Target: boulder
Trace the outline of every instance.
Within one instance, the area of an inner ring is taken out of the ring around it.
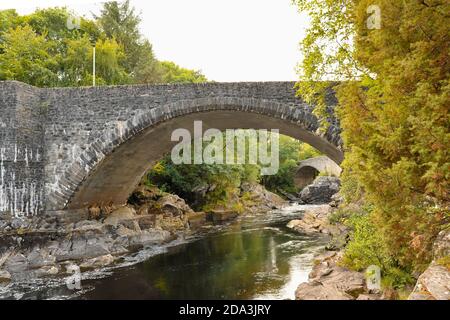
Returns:
[[[407,300],[450,300],[450,271],[446,267],[439,265],[433,262],[426,270],[423,274],[420,275],[413,291]]]
[[[344,199],[339,193],[335,193],[335,194],[331,196],[331,202],[330,200],[329,205],[334,208],[340,207],[339,206],[342,202],[343,204]]]
[[[6,261],[4,265],[5,268],[8,272],[13,273],[21,273],[27,270],[29,266],[28,265],[28,261],[26,257],[22,254],[17,254],[10,256]]]
[[[296,300],[354,300],[353,297],[331,286],[325,285],[319,282],[313,281],[314,282],[303,283],[299,285],[295,293]]]
[[[241,190],[241,195],[246,194],[250,196],[252,204],[255,207],[260,209],[255,211],[264,211],[274,209],[281,207],[286,204],[286,201],[276,194],[269,191],[263,186],[259,184],[251,183],[243,183],[240,188]]]
[[[328,216],[331,211],[331,207],[328,205],[323,205],[308,209],[304,214],[302,218],[290,221],[287,225],[287,227],[301,233],[310,234],[320,233],[330,235],[338,235],[342,233],[344,227],[340,226],[331,224],[328,219]]]
[[[187,221],[183,214],[183,216],[174,217],[170,216],[165,216],[161,214],[156,216],[155,224],[155,228],[157,228],[168,231],[172,233],[185,230],[187,225]]]
[[[144,245],[159,244],[165,242],[171,239],[171,233],[165,230],[159,230],[153,229],[151,230],[146,230],[136,235],[129,238],[129,245],[132,246],[142,246],[140,245],[146,246]]]
[[[323,176],[320,176],[315,179],[313,183],[307,186],[300,192],[299,197],[304,203],[311,204],[323,204],[328,203],[332,200],[332,196],[338,192],[340,188],[340,182],[339,178]]]
[[[139,227],[142,230],[153,228],[155,225],[156,220],[155,215],[146,215],[139,217],[137,220]]]
[[[12,228],[13,229],[26,229],[30,227],[31,223],[28,219],[24,218],[13,218],[10,223],[10,225]]]
[[[87,260],[80,264],[80,268],[83,269],[91,269],[95,268],[102,267],[112,264],[114,261],[114,257],[110,254],[106,254],[108,255],[101,256]]]
[[[293,229],[301,225],[302,224],[302,220],[296,219],[294,220],[292,220],[288,222],[287,227],[291,229]]]
[[[231,210],[221,210],[217,209],[219,210],[213,210],[209,211],[207,216],[209,221],[210,220],[214,223],[220,223],[231,220],[235,219],[238,215],[239,214],[235,211]]]
[[[184,200],[176,195],[167,194],[162,197],[156,202],[155,207],[161,210],[163,214],[169,215],[175,217],[180,216],[188,212],[191,212],[192,210],[185,202]]]
[[[193,229],[197,228],[207,223],[207,216],[205,212],[191,212],[187,214],[188,224],[189,222],[189,227]]]
[[[8,271],[4,270],[0,270],[0,285],[8,284],[11,280],[11,275]]]
[[[363,294],[367,294],[366,282],[364,274],[346,269],[337,265],[339,255],[335,252],[328,252],[315,258],[313,268],[309,275],[309,281],[299,285],[296,291],[296,299],[301,300],[355,300]]]
[[[433,256],[434,260],[424,272],[419,277],[414,288],[413,292],[409,295],[408,300],[450,300],[450,268],[447,261],[450,254],[450,230],[447,229],[440,232],[437,237],[433,245]]]
[[[56,261],[77,260],[87,259],[105,255],[110,253],[108,244],[106,239],[102,237],[102,238],[83,239],[83,238],[72,240],[74,241],[65,241],[61,243],[55,253]]]
[[[433,258],[436,260],[446,256],[450,256],[450,230],[442,230],[438,235],[434,243],[433,248]]]
[[[28,264],[30,268],[40,268],[46,266],[50,266],[56,263],[56,257],[50,254],[49,253],[46,249],[35,248],[27,257]]]
[[[37,276],[50,276],[55,275],[59,273],[59,269],[58,266],[44,266],[34,271],[34,275]]]
[[[150,187],[145,185],[139,185],[135,191],[131,194],[129,202],[133,205],[138,207],[151,203],[155,201],[161,196],[161,192],[158,188],[154,187]]]
[[[333,234],[333,236],[330,240],[325,247],[326,250],[331,251],[338,251],[344,249],[349,241],[350,241],[350,236],[349,231],[347,228],[343,227],[341,229],[340,227],[341,233],[335,234]]]
[[[112,212],[103,222],[104,224],[117,226],[121,221],[126,220],[132,219],[135,217],[136,213],[134,209],[127,206],[124,206]]]

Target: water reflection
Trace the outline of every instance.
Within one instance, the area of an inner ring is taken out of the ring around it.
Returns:
[[[41,279],[16,284],[0,289],[0,299],[152,299],[279,299],[294,298],[295,290],[299,283],[305,281],[312,266],[312,259],[315,252],[322,249],[326,239],[300,235],[284,227],[288,221],[299,217],[306,206],[292,206],[279,211],[255,217],[248,217],[222,228],[221,233],[214,232],[189,243],[181,239],[178,244],[173,246],[151,247],[127,258],[120,265],[98,271],[83,272],[82,291],[71,291],[66,287],[64,279],[59,278]]]
[[[268,228],[256,228],[248,230],[241,224],[234,224],[229,231],[207,237],[194,242],[181,245],[169,249],[167,253],[153,257],[147,261],[129,268],[118,270],[112,278],[89,281],[88,285],[95,288],[84,295],[82,299],[236,299],[269,298],[278,299],[293,298],[296,285],[305,280],[310,269],[313,252],[319,249],[322,243],[319,239],[293,234],[284,227],[285,222],[279,222]]]

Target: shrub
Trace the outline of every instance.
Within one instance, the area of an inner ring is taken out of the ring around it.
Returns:
[[[382,282],[383,286],[396,289],[401,289],[408,285],[413,284],[414,280],[410,273],[410,270],[401,268],[395,258],[390,254],[385,244],[385,241],[372,220],[373,218],[372,213],[363,212],[353,212],[346,220],[346,225],[352,229],[351,235],[351,239],[346,248],[341,263],[351,269],[358,271],[364,270],[371,265],[375,265],[381,268],[383,280]]]

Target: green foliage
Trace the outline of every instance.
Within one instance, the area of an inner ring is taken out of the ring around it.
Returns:
[[[186,200],[192,205],[197,208],[205,210],[217,207],[231,208],[239,201],[240,191],[240,187],[244,182],[253,183],[257,183],[259,180],[260,168],[256,165],[246,164],[242,165],[210,164],[195,165],[189,164],[175,165],[171,160],[169,154],[148,173],[147,179],[150,180],[158,186],[169,192],[177,194]],[[205,142],[204,147],[210,143]]]
[[[352,237],[345,250],[341,263],[350,268],[361,272],[371,265],[375,265],[381,268],[383,281],[383,286],[397,289],[401,289],[408,285],[414,284],[414,280],[410,274],[399,266],[394,256],[390,254],[385,241],[377,230],[377,227],[372,223],[371,214],[359,211],[351,213],[348,217],[341,219],[340,222],[345,221],[346,225],[352,229]]]
[[[202,82],[207,80],[200,72],[181,68],[170,62],[160,62],[155,58],[151,43],[139,33],[140,17],[127,1],[120,3],[115,1],[104,3],[100,16],[92,20],[81,18],[80,28],[71,30],[67,27],[67,19],[74,15],[65,8],[56,8],[39,9],[29,15],[19,16],[15,10],[0,10],[0,80],[16,80],[43,87],[63,86],[86,86],[92,84],[93,62],[93,46],[96,46],[96,84],[101,85],[109,85],[139,83],[188,82]]]
[[[339,101],[338,111],[346,153],[344,163],[343,192],[348,202],[358,200],[363,195],[366,202],[373,205],[369,223],[389,254],[395,258],[403,269],[423,269],[431,259],[431,247],[433,240],[449,218],[449,181],[450,173],[449,146],[450,142],[448,109],[450,90],[448,46],[449,2],[402,1],[396,2],[382,0],[375,3],[381,8],[381,29],[367,29],[367,9],[373,2],[366,0],[297,0],[300,9],[310,13],[312,23],[302,47],[304,58],[300,68],[299,94],[317,105],[316,112],[326,126],[326,117],[324,101],[327,87],[333,85]]]
[[[100,15],[97,19],[97,21],[102,30],[109,39],[114,39],[124,48],[125,54],[123,65],[126,71],[131,74],[135,71],[137,66],[140,64],[141,56],[146,54],[147,49],[150,53],[153,48],[148,47],[148,43],[142,42],[142,37],[139,30],[139,25],[141,21],[140,17],[136,13],[134,8],[130,6],[130,0],[126,0],[122,2],[115,1],[105,2]],[[147,57],[153,58],[152,54]]]
[[[200,71],[191,70],[179,67],[179,66],[172,62],[167,61],[163,61],[161,64],[163,76],[163,81],[169,83],[196,83],[207,82],[206,76],[202,75]]]
[[[261,183],[269,190],[276,192],[282,191],[290,193],[294,193],[298,191],[295,186],[294,181],[295,172],[298,167],[298,162],[309,158],[319,156],[321,153],[309,145],[284,135],[279,135],[279,170],[276,175],[264,176],[261,179]]]
[[[57,70],[57,62],[54,56],[50,54],[53,48],[53,44],[46,41],[45,35],[38,35],[32,30],[30,26],[18,26],[2,35],[2,41],[0,44],[0,50],[2,53],[0,56],[0,79],[4,80],[8,79],[21,81],[35,84],[39,86],[54,86],[58,83]]]
[[[371,265],[376,265],[385,270],[392,262],[384,245],[384,240],[372,222],[371,223],[370,215],[364,212],[355,212],[346,220],[346,224],[353,230],[352,235],[352,239],[346,248],[343,261],[346,265],[357,270],[362,270]]]
[[[436,262],[437,264],[446,268],[450,271],[450,255],[449,255],[442,257],[436,260]]]
[[[196,208],[205,210],[217,207],[231,208],[235,206],[240,207],[241,202],[251,202],[249,194],[241,193],[241,187],[243,183],[256,183],[260,182],[266,187],[274,191],[284,190],[290,192],[295,192],[293,177],[298,161],[306,157],[318,155],[317,151],[296,140],[289,137],[280,135],[279,145],[280,167],[277,175],[265,176],[260,175],[261,166],[252,164],[232,165],[208,164],[197,165],[185,164],[177,165],[173,164],[169,156],[164,157],[147,175],[147,180],[168,192],[174,193],[185,199]],[[246,158],[249,158],[249,140],[246,138]],[[247,136],[245,131],[240,131],[234,139]],[[204,192],[202,199],[198,199],[198,194]],[[224,149],[224,160],[226,151]],[[205,146],[210,142],[205,142]]]
[[[337,224],[344,224],[351,214],[350,214],[348,209],[340,207],[331,212],[328,217],[328,221],[332,224],[336,225]]]

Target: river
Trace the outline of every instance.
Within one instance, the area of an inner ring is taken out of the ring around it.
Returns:
[[[325,246],[326,238],[302,235],[288,229],[286,225],[288,221],[300,217],[307,206],[292,205],[283,209],[260,215],[243,217],[231,223],[217,227],[194,237],[179,240],[164,246],[147,248],[132,256],[127,257],[113,267],[82,274],[81,290],[72,291],[67,288],[64,279],[58,278],[19,283],[10,286],[7,291],[0,292],[0,298],[31,299],[293,299],[295,290],[299,283],[306,281],[312,266],[313,256]]]

